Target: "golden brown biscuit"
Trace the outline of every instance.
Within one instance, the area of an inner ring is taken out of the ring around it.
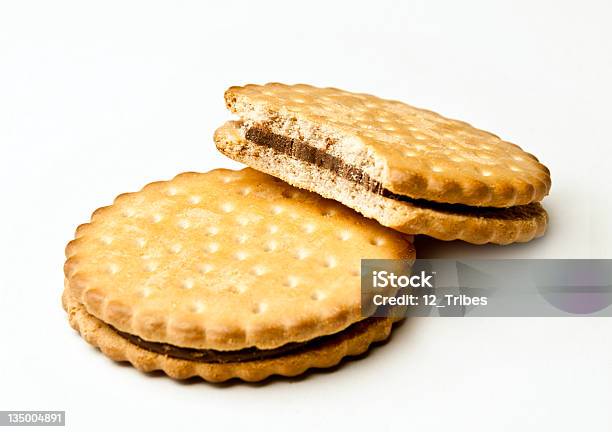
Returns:
[[[367,217],[375,219],[383,225],[402,232],[427,235],[444,240],[452,240],[459,239],[477,244],[491,243],[502,244],[528,241],[543,234],[547,225],[547,214],[539,203],[511,207],[507,209],[487,208],[442,204],[421,201],[417,202],[383,195],[369,190],[365,187],[338,176],[329,170],[315,168],[313,165],[294,157],[276,152],[272,149],[252,144],[245,139],[237,122],[228,122],[215,132],[215,141],[223,153],[252,167],[287,181],[296,186],[312,190],[327,198],[334,199],[354,209]]]
[[[216,170],[206,173],[184,173],[170,181],[151,183],[139,192],[120,195],[111,206],[97,209],[90,223],[79,226],[75,239],[67,245],[65,269],[67,295],[83,308],[83,321],[106,324],[108,331],[143,350],[175,358],[197,359],[202,363],[227,362],[237,358],[242,362],[276,359],[289,355],[318,338],[341,333],[361,320],[359,271],[361,258],[415,259],[411,238],[384,227],[335,202],[293,187],[275,178],[251,169],[238,171]],[[218,371],[209,376],[239,376],[243,373]],[[288,372],[266,366],[264,374]],[[324,364],[319,358],[312,366]]]
[[[538,203],[550,190],[550,172],[532,155],[490,133],[479,130],[467,124],[395,101],[329,88],[272,83],[261,86],[232,87],[224,94],[228,108],[241,117],[240,122],[229,122],[215,133],[217,148],[229,157],[281,178],[294,185],[337,200],[386,225],[405,232],[426,234],[446,240],[460,239],[475,243],[527,241],[544,233],[547,221],[546,213]],[[300,162],[287,167],[288,159]],[[440,222],[434,217],[441,213]]]

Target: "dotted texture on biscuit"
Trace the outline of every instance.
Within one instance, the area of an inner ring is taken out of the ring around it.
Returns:
[[[217,170],[206,173],[184,173],[170,181],[151,183],[139,192],[120,195],[113,205],[94,211],[91,222],[79,227],[75,239],[67,245],[65,272],[70,293],[94,316],[120,330],[151,340],[187,347],[231,350],[253,346],[264,349],[339,331],[360,319],[360,258],[414,258],[414,250],[409,237],[384,227],[335,202],[293,187],[273,177],[248,168],[241,171]]]
[[[531,154],[491,133],[475,128],[464,122],[446,118],[434,112],[417,108],[398,101],[381,99],[372,95],[353,93],[334,88],[319,88],[303,84],[293,85],[271,83],[264,85],[247,85],[243,87],[232,87],[226,91],[225,98],[228,108],[242,116],[250,111],[263,112],[270,118],[280,115],[286,118],[295,118],[313,125],[322,125],[340,135],[361,143],[365,151],[384,164],[382,178],[377,178],[385,188],[395,193],[434,201],[479,206],[508,207],[541,201],[548,194],[551,184],[549,170]]]

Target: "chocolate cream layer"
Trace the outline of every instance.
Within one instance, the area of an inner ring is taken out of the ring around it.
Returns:
[[[338,157],[330,154],[312,145],[305,141],[288,137],[274,133],[264,126],[252,126],[246,130],[245,135],[246,140],[257,145],[269,148],[276,152],[313,165],[319,168],[328,170],[340,177],[360,185],[370,192],[388,198],[413,204],[418,207],[449,213],[471,215],[477,215],[481,217],[489,217],[501,219],[516,218],[517,213],[523,214],[528,213],[535,207],[531,204],[506,208],[482,207],[477,207],[460,204],[441,203],[422,199],[418,199],[396,194],[385,188],[382,183],[372,178],[362,170],[345,162]],[[328,143],[333,144],[331,138]]]
[[[192,361],[210,363],[227,363],[244,362],[271,359],[292,354],[298,354],[305,351],[315,349],[364,332],[375,320],[382,319],[373,317],[358,322],[337,333],[323,336],[304,342],[289,343],[273,349],[266,349],[248,348],[231,351],[223,351],[208,349],[197,349],[181,347],[164,343],[147,341],[135,335],[123,332],[111,327],[117,334],[126,339],[131,343],[149,351],[174,358]]]

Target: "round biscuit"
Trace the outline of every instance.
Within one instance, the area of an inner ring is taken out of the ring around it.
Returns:
[[[383,225],[405,233],[416,234],[423,234],[442,240],[461,240],[475,244],[506,244],[529,241],[544,234],[548,224],[548,214],[539,202],[505,209],[491,208],[481,208],[453,205],[427,206],[422,203],[407,201],[383,196],[367,190],[363,187],[335,175],[329,170],[317,168],[312,165],[289,156],[276,153],[271,148],[263,148],[246,140],[235,122],[228,122],[216,130],[214,139],[218,149],[229,157],[288,182],[295,186],[315,192],[327,198],[334,199],[368,217],[376,220]]]

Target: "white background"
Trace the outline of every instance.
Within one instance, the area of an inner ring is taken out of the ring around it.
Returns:
[[[228,85],[274,81],[307,83],[372,93],[426,107],[490,130],[536,154],[551,169],[554,188],[544,203],[552,219],[548,236],[528,244],[505,247],[481,247],[419,239],[420,257],[612,257],[610,103],[612,96],[612,10],[610,1],[453,1],[377,2],[229,2],[53,2],[3,1],[0,5],[0,231],[0,409],[66,410],[71,430],[109,430],[117,424],[124,430],[278,430],[295,429],[444,430],[610,430],[612,423],[612,321],[608,319],[421,319],[409,321],[396,331],[390,343],[334,371],[313,373],[296,380],[278,379],[262,385],[211,385],[195,380],[182,383],[113,363],[81,340],[69,327],[61,305],[63,250],[77,225],[86,221],[95,208],[108,204],[118,194],[185,171],[238,166],[216,152],[211,137],[215,128],[228,118],[222,95]]]

